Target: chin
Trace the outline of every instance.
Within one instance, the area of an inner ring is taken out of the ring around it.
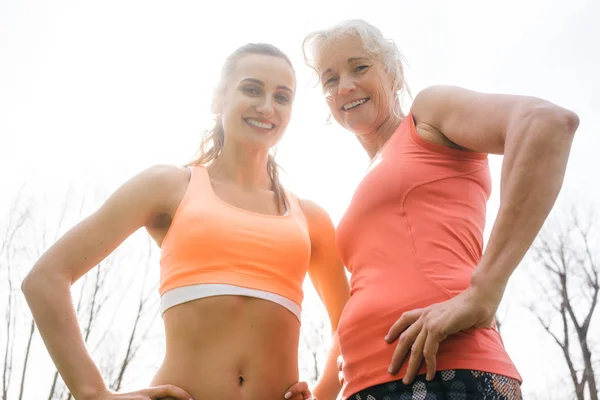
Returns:
[[[257,149],[264,150],[269,150],[277,145],[278,141],[270,140],[262,140],[258,139],[260,140],[253,140],[249,141],[248,145],[253,148],[259,150]]]
[[[358,134],[359,132],[363,132],[373,125],[373,119],[368,115],[352,115],[348,116],[340,115],[340,118],[336,118],[337,122],[346,129]]]
[[[358,136],[368,135],[370,129],[369,129],[372,124],[369,123],[365,121],[366,122],[357,122],[350,124],[345,124],[344,127]]]

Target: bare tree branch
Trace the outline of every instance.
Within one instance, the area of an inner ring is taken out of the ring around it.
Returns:
[[[3,359],[2,378],[2,399],[7,400],[8,391],[12,375],[13,363],[14,346],[16,334],[16,306],[14,276],[15,255],[21,250],[18,241],[18,237],[30,217],[30,206],[22,201],[22,187],[15,199],[12,203],[8,213],[8,220],[5,226],[0,247],[0,271],[4,270],[6,274],[7,293],[7,307],[5,313],[5,318],[6,340]]]
[[[22,371],[20,387],[19,396],[19,400],[22,400],[24,392],[25,386],[25,380],[26,374],[29,358],[31,346],[32,341],[35,330],[35,322],[31,319],[30,327],[27,344],[24,360]]]
[[[590,221],[584,224],[574,208],[564,227],[557,224],[552,232],[548,226],[543,229],[532,249],[537,265],[543,268],[549,275],[546,285],[541,292],[552,312],[560,314],[561,324],[561,334],[559,335],[543,316],[541,311],[531,305],[530,309],[546,332],[550,335],[561,349],[570,375],[577,399],[584,400],[587,394],[589,399],[598,400],[596,366],[588,338],[589,328],[596,309],[600,290],[599,283],[600,266],[595,260],[593,249],[598,249],[591,244],[591,230],[595,225]],[[577,346],[580,356],[571,353],[572,346]],[[577,316],[583,312],[583,319]]]
[[[140,346],[140,344],[136,344],[137,334],[139,327],[140,321],[152,297],[150,292],[146,292],[146,285],[152,252],[152,248],[148,246],[144,268],[144,272],[141,290],[134,322],[129,338],[125,354],[120,366],[116,379],[112,386],[113,390],[119,391],[122,385],[125,373],[131,362],[135,357]],[[149,329],[149,327],[142,336],[141,341],[143,341]],[[153,290],[157,289],[155,285],[152,289]]]

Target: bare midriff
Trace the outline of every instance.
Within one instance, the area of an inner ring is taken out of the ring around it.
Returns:
[[[266,300],[240,296],[216,296],[184,303],[168,309],[163,315],[166,337],[166,352],[164,360],[152,382],[152,386],[167,384],[175,385],[187,391],[194,400],[229,400],[233,399],[248,400],[282,400],[289,387],[298,381],[298,348],[300,324],[295,315],[280,305]]]

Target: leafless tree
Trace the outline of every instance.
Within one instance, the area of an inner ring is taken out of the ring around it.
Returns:
[[[599,275],[600,267],[598,240],[598,226],[594,224],[595,219],[588,212],[585,216],[573,208],[568,216],[562,223],[555,222],[547,224],[532,247],[532,251],[536,266],[542,270],[548,279],[534,279],[540,286],[540,295],[544,300],[531,304],[530,308],[543,328],[552,338],[560,348],[569,371],[575,394],[578,400],[590,399],[598,400],[597,376],[595,372],[595,362],[592,342],[588,334],[598,300],[600,289]]]
[[[54,228],[51,229],[45,225],[41,227],[36,227],[30,224],[30,230],[31,236],[35,239],[28,243],[34,259],[39,258],[47,248],[49,243],[57,240],[63,226],[65,222],[67,213],[69,209],[70,190],[66,195],[66,200],[62,205],[59,217],[56,222]],[[35,331],[35,323],[32,317],[29,315],[29,328],[27,333],[26,346],[23,362],[19,394],[19,400],[22,400],[25,390],[25,385],[27,370],[29,363],[31,347]],[[80,216],[84,201],[82,200],[79,214]]]
[[[19,396],[19,400],[22,400],[25,389],[25,380],[27,369],[30,354],[31,346],[32,341],[35,330],[35,324],[32,318],[29,324],[29,327],[27,343],[25,353],[23,365],[20,385]]]
[[[300,361],[308,372],[308,384],[315,384],[321,375],[321,364],[319,357],[325,356],[327,352],[327,337],[329,332],[327,320],[314,316],[304,322],[301,332],[300,355]]]
[[[21,235],[30,217],[30,210],[29,205],[23,203],[21,192],[19,192],[12,204],[7,214],[7,219],[1,234],[0,241],[0,272],[6,287],[5,295],[6,293],[5,325],[4,323],[5,335],[4,352],[2,360],[2,400],[8,400],[8,390],[10,385],[13,369],[14,346],[17,327],[16,321],[17,315],[17,299],[15,293],[18,280],[16,276],[17,265],[20,259],[19,255],[23,252],[20,235]]]
[[[110,330],[110,325],[100,326],[97,323],[106,304],[111,304],[107,301],[116,292],[110,287],[116,277],[114,273],[118,269],[117,265],[120,261],[121,253],[113,253],[98,265],[95,268],[91,273],[85,275],[83,279],[81,293],[81,297],[78,302],[78,317],[82,324],[82,332],[83,338],[86,344],[90,345],[92,333],[99,338],[95,343],[96,348],[100,347],[106,335],[106,331]],[[72,399],[72,394],[68,392],[63,398],[68,400]],[[117,308],[107,311],[115,313],[119,311]]]
[[[135,311],[135,316],[133,325],[129,334],[125,353],[121,362],[117,367],[118,372],[110,385],[111,389],[117,391],[121,389],[126,371],[128,370],[142,345],[145,341],[152,327],[152,322],[153,318],[143,326],[144,317],[150,313],[152,317],[156,317],[157,305],[152,294],[156,291],[157,284],[150,285],[150,290],[147,289],[148,284],[147,280],[152,258],[153,248],[153,244],[147,239],[147,249],[141,261],[144,271],[140,293]]]
[[[136,357],[143,353],[139,350],[146,344],[158,313],[157,283],[150,283],[149,272],[154,265],[154,245],[148,240],[147,250],[137,242],[122,246],[82,278],[73,288],[77,314],[81,325],[82,335],[95,359],[100,360],[99,365],[111,388],[117,390],[122,389],[129,370],[134,368]],[[19,294],[18,287],[24,275],[31,266],[62,233],[66,223],[79,220],[84,213],[85,197],[74,207],[73,195],[70,191],[65,195],[66,200],[57,207],[50,207],[46,204],[39,204],[40,197],[26,199],[19,194],[6,214],[0,216],[0,309],[4,318],[0,328],[0,400],[25,399],[32,395],[27,391],[33,387],[27,381],[27,371],[32,369],[37,361],[32,350],[36,342],[40,340],[35,324]],[[52,381],[47,394],[48,400],[72,399],[57,371],[52,370]],[[132,328],[123,330],[121,323],[111,323],[118,318],[133,321]],[[121,268],[123,264],[136,264],[137,268]],[[122,307],[122,300],[127,297],[127,307]],[[20,377],[14,377],[18,368]],[[139,289],[139,296],[134,294]],[[124,286],[129,290],[121,290]]]

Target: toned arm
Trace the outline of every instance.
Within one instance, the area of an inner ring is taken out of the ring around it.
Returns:
[[[455,144],[468,150],[504,155],[501,177],[500,208],[483,258],[474,275],[474,283],[495,282],[504,285],[529,248],[555,202],[562,185],[573,137],[579,123],[577,114],[541,99],[533,97],[479,93],[456,87],[439,86],[426,89],[418,95],[414,102],[413,113],[417,122],[427,132],[438,132]]]
[[[76,399],[96,398],[99,393],[107,392],[107,388],[84,343],[71,298],[71,285],[110,254],[126,238],[141,227],[151,225],[154,219],[163,214],[171,207],[174,192],[185,183],[189,173],[179,168],[167,166],[155,166],[139,174],[117,189],[99,209],[70,230],[42,255],[22,283],[22,289],[44,342],[65,383]]]
[[[308,222],[311,240],[311,257],[309,269],[309,275],[317,292],[327,309],[332,331],[332,346],[329,352],[325,367],[322,375],[314,390],[315,396],[320,400],[335,400],[341,388],[338,376],[336,361],[340,353],[337,335],[337,328],[344,307],[349,297],[349,284],[342,264],[338,257],[335,242],[335,229],[326,211],[316,204],[309,201],[303,201],[303,209]]]

